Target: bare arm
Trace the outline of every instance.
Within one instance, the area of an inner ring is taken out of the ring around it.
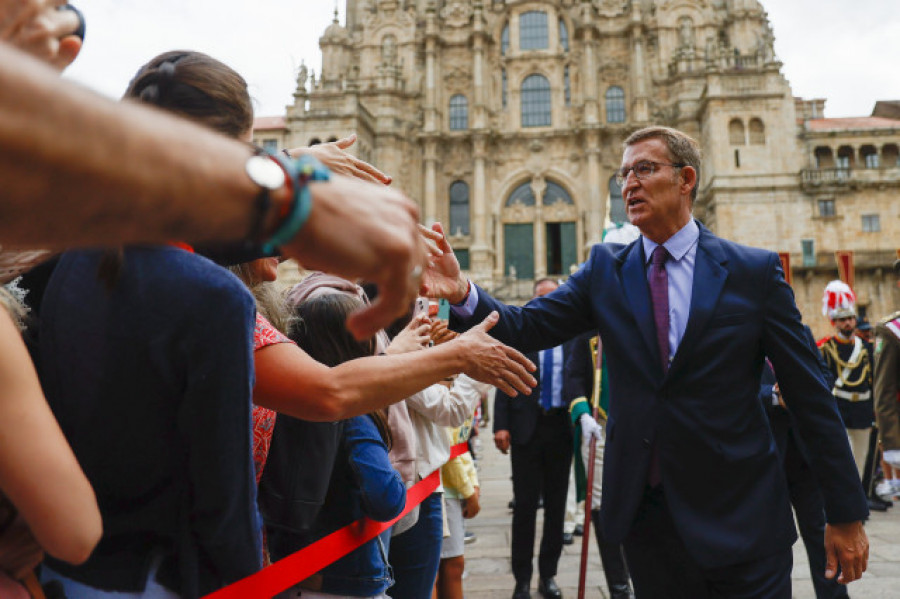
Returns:
[[[464,372],[477,380],[503,387],[513,396],[518,392],[528,393],[536,382],[528,372],[534,370],[534,365],[518,352],[501,344],[486,334],[486,330],[497,320],[486,321],[455,340],[430,349],[402,354],[362,358],[330,368],[317,362],[296,346],[285,343],[267,346],[255,352],[256,384],[254,391],[254,403],[299,418],[315,421],[331,421],[368,413],[401,400],[451,375]]]
[[[115,103],[74,84],[60,80],[50,67],[0,42],[0,179],[4,182],[0,236],[5,247],[48,248],[185,240],[191,242],[241,240],[249,234],[259,190],[243,170],[252,151],[244,144],[154,109],[127,102]],[[348,320],[348,327],[359,337],[369,336],[403,313],[417,291],[419,280],[410,274],[424,261],[423,245],[416,230],[417,208],[401,191],[335,174],[330,182],[311,183],[312,209],[304,228],[281,250],[307,267],[351,278],[364,278],[380,286],[379,300]],[[274,229],[277,215],[270,209],[268,230]],[[276,196],[274,204],[279,205],[287,199]]]
[[[17,508],[40,545],[50,554],[62,560],[77,564],[87,559],[101,535],[101,518],[93,491],[65,439],[44,398],[35,372],[18,332],[5,310],[0,309],[0,382],[0,488]]]

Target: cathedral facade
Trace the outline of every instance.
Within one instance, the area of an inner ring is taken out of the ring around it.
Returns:
[[[826,281],[837,276],[833,250],[858,251],[857,291],[873,318],[900,304],[889,270],[900,235],[898,144],[900,125],[898,118],[824,119],[822,100],[795,100],[773,49],[774,35],[762,4],[749,0],[346,0],[345,25],[336,18],[319,39],[323,57],[318,74],[301,67],[293,102],[282,116],[257,119],[256,142],[273,147],[301,146],[358,134],[356,154],[394,176],[396,184],[419,204],[424,222],[441,221],[470,277],[509,301],[530,297],[532,280],[546,276],[565,276],[609,230],[626,221],[620,190],[614,180],[625,137],[640,127],[658,123],[681,129],[699,140],[705,153],[695,216],[720,236],[792,255],[798,302],[815,330],[818,299]]]

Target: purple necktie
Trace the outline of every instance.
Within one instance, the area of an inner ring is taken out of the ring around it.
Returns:
[[[658,345],[664,373],[668,370],[669,358],[669,324],[668,278],[665,263],[670,256],[664,246],[658,245],[651,255],[651,264],[649,282]]]
[[[651,256],[651,264],[649,282],[658,345],[664,374],[668,370],[669,362],[669,324],[668,277],[664,262],[669,258],[669,252],[660,244],[655,249]],[[648,475],[648,483],[650,487],[657,487],[661,481],[657,443],[655,439],[651,451],[651,460]]]

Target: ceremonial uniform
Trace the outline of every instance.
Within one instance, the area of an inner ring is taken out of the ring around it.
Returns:
[[[841,417],[847,430],[856,463],[861,476],[864,470],[870,432],[874,418],[874,409],[872,389],[872,370],[870,356],[863,341],[855,336],[847,341],[836,335],[827,339],[820,347],[823,358],[835,378],[833,391]]]
[[[886,453],[892,451],[900,453],[900,310],[876,325],[875,331],[876,339],[874,363],[874,403],[876,419],[883,448]]]

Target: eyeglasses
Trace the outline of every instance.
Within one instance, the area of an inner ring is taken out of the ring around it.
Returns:
[[[688,165],[682,163],[670,164],[651,161],[639,161],[629,167],[623,167],[616,171],[615,176],[617,184],[622,188],[629,174],[632,170],[638,180],[642,180],[654,174],[658,166],[669,166],[675,168],[681,168]]]

